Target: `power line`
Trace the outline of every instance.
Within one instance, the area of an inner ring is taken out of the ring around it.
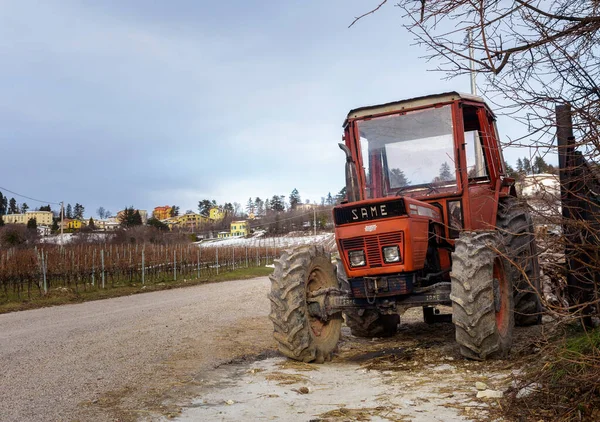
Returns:
[[[48,201],[44,201],[37,199],[24,195],[18,193],[10,190],[6,188],[0,186],[0,190],[3,190],[18,196],[21,197],[34,201],[46,204],[60,205],[62,204],[54,202]]]

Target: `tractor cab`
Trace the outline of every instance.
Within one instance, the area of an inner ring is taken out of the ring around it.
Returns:
[[[505,170],[495,122],[495,116],[480,97],[452,92],[351,110],[344,122],[344,139],[348,157],[356,166],[355,180],[348,181],[349,201],[365,201],[376,203],[398,197],[410,197],[435,206],[442,215],[445,239],[455,239],[461,229],[484,229],[494,225],[498,197],[507,194],[514,181],[505,177]]]

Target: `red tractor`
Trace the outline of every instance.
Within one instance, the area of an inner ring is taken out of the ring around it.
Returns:
[[[539,269],[531,216],[517,198],[513,179],[507,177],[494,115],[480,97],[451,92],[351,110],[344,122],[344,143],[339,145],[346,155],[346,184],[347,200],[333,209],[336,239],[339,255],[336,266],[322,247],[306,246],[285,251],[277,261],[271,279],[271,318],[279,350],[290,358],[307,362],[329,360],[339,340],[343,316],[353,335],[365,337],[383,337],[395,334],[403,312],[412,307],[422,307],[425,322],[431,323],[451,318],[439,314],[437,306],[452,306],[452,317],[460,350],[465,357],[480,360],[490,357],[505,357],[511,349],[513,326],[539,323],[541,316],[539,297]]]

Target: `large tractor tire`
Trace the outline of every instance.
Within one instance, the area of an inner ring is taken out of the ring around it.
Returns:
[[[270,277],[271,283],[271,290],[269,297],[271,304],[271,311],[269,316],[274,325],[274,337],[282,354],[292,359],[307,362],[314,362],[320,363],[330,360],[340,338],[342,320],[340,315],[334,315],[325,320],[309,314],[307,296],[321,289],[334,288],[338,286],[330,256],[321,246],[302,246],[284,251],[279,259],[275,261],[275,270]]]
[[[501,200],[497,218],[497,228],[503,239],[504,247],[512,262],[506,269],[507,276],[511,278],[514,286],[515,318],[515,324],[519,326],[535,325],[541,322],[542,310],[539,295],[541,291],[540,284],[540,271],[532,218],[526,209],[525,209],[514,196]]]
[[[489,357],[505,358],[511,349],[514,323],[514,300],[512,283],[506,272],[507,265],[504,256],[502,238],[497,232],[462,232],[456,241],[455,250],[452,255],[451,288],[451,297],[453,312],[453,320],[456,330],[456,338],[463,356],[477,360],[483,360]]]
[[[397,333],[400,317],[398,314],[382,314],[374,309],[350,309],[343,312],[346,325],[350,328],[351,334],[357,337],[373,338],[376,337],[391,337]],[[336,267],[337,279],[342,290],[348,292],[347,294],[351,296],[351,288],[345,271],[342,262],[338,259]]]

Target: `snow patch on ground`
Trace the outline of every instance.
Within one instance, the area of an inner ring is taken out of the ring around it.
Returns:
[[[264,237],[263,236],[247,238],[241,237],[237,238],[219,239],[205,240],[201,242],[195,242],[201,247],[228,247],[232,246],[249,247],[273,247],[282,248],[302,245],[321,244],[325,244],[334,243],[334,233],[326,233],[317,235],[301,236]]]

